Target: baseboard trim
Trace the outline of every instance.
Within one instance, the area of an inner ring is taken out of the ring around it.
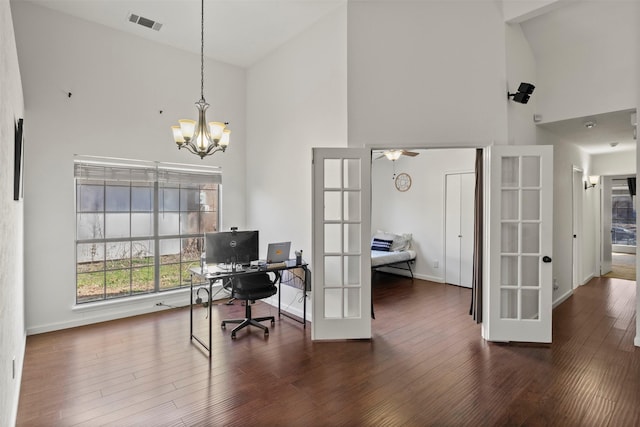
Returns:
[[[634,340],[634,344],[636,347],[640,347],[640,335],[637,335]]]
[[[573,290],[569,290],[569,291],[555,300],[552,305],[552,308],[556,308],[558,306],[570,297],[572,296],[573,292]]]

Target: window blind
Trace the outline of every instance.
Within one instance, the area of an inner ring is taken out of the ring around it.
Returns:
[[[89,180],[121,181],[132,182],[158,182],[168,184],[222,184],[221,168],[217,167],[188,165],[169,163],[136,161],[134,160],[86,157],[74,159],[74,175],[76,179]]]

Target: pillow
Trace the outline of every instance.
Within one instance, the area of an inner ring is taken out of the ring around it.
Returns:
[[[391,240],[393,242],[389,250],[392,251],[399,251],[408,250],[411,246],[412,234],[409,233],[400,235],[383,231],[382,230],[378,230],[373,236],[374,239]]]
[[[371,248],[371,250],[382,251],[388,252],[389,251],[393,242],[393,240],[388,240],[376,238],[373,238]]]
[[[393,239],[393,243],[391,247],[391,251],[402,251],[410,249],[411,246],[412,234],[407,233],[407,234],[398,235]]]

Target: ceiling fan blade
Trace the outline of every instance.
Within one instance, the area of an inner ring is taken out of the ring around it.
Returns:
[[[421,153],[415,152],[404,150],[402,150],[402,154],[407,156],[414,157],[420,154]]]

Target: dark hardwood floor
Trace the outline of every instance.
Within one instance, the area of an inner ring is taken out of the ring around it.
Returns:
[[[235,342],[218,326],[223,318],[243,316],[243,306],[214,306],[214,348],[212,361],[189,340],[189,309],[173,309],[153,314],[28,337],[17,422],[19,426],[354,426],[492,426],[547,425],[570,426],[640,426],[640,349],[633,346],[635,331],[635,282],[613,279],[593,279],[554,311],[553,345],[545,347],[491,344],[482,340],[479,327],[467,315],[471,291],[462,288],[379,273],[374,276],[375,319],[373,323],[374,339],[369,341],[315,343],[310,340],[310,330],[286,318],[279,319],[266,340],[258,329],[239,332]],[[198,329],[204,334],[205,308],[196,308]],[[258,302],[253,314],[277,313],[274,308]]]

